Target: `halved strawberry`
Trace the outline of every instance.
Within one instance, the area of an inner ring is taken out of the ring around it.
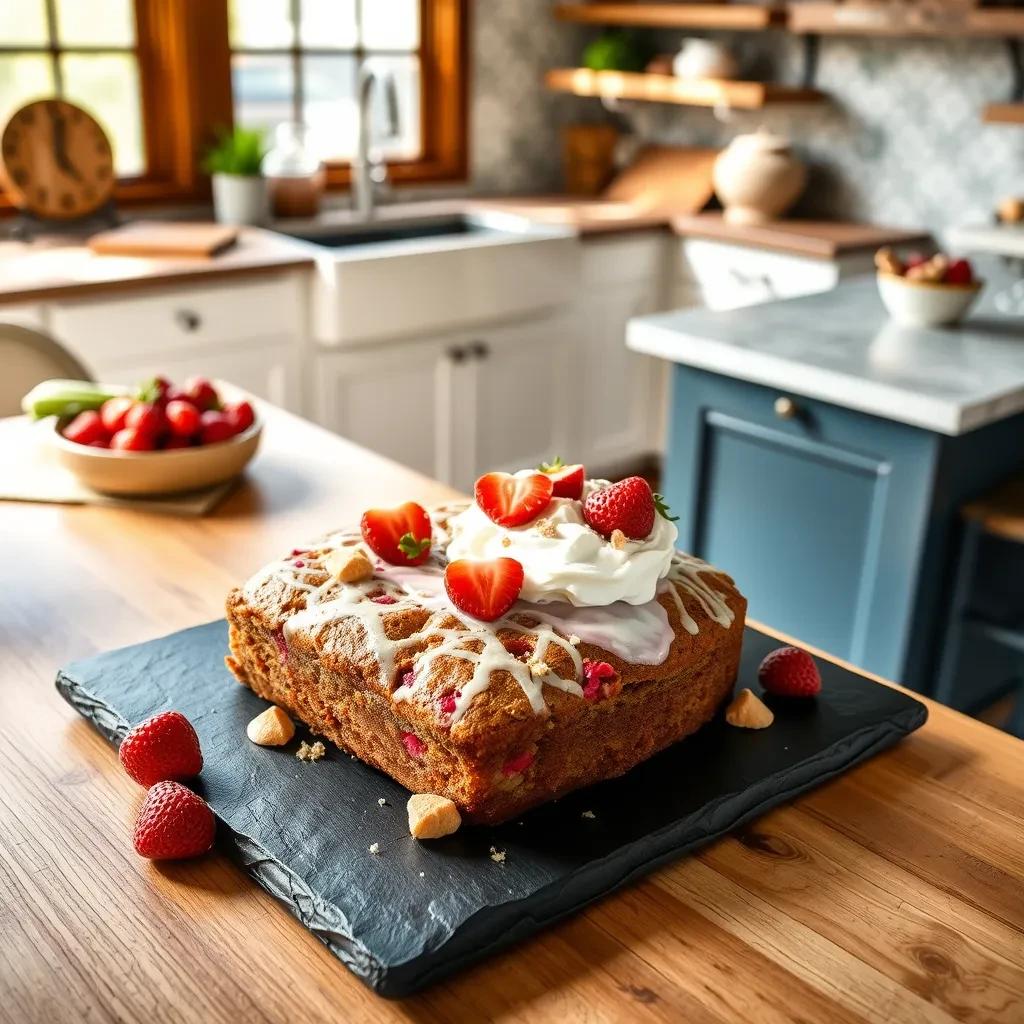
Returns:
[[[534,473],[527,475],[513,475],[501,472],[492,472],[480,477],[475,484],[475,501],[488,517],[498,525],[509,527],[524,525],[538,516],[549,504],[553,494],[553,480],[545,473]]]
[[[432,531],[430,519],[423,507],[414,502],[408,502],[395,508],[366,510],[361,519],[361,531],[363,539],[376,554],[387,562],[397,565],[419,565],[426,561],[430,554]]]
[[[585,470],[582,464],[565,465],[559,456],[550,463],[542,463],[538,469],[551,478],[553,486],[553,496],[577,500],[581,500],[585,476]]]
[[[486,621],[493,621],[505,615],[518,598],[524,582],[524,571],[522,565],[515,559],[503,557],[488,561],[476,561],[462,559],[449,563],[445,571],[445,586],[449,598],[456,607],[471,617]]]

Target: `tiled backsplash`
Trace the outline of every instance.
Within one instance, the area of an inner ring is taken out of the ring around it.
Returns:
[[[674,144],[723,145],[735,134],[763,125],[790,135],[813,169],[800,212],[933,228],[987,218],[1001,197],[1024,193],[1024,128],[982,124],[981,113],[986,103],[1006,99],[1011,87],[1010,66],[1002,40],[825,39],[821,44],[816,84],[832,98],[827,104],[734,113],[728,123],[720,123],[710,110],[654,104],[631,104],[625,117],[643,138]],[[558,126],[569,121],[600,118],[599,102],[545,93],[541,79],[546,68],[576,64],[590,31],[553,21],[549,0],[478,1],[474,8],[472,135],[473,189],[489,193],[557,189],[561,176]],[[719,35],[736,50],[746,75],[798,82],[802,57],[799,39],[780,32]],[[666,53],[677,48],[682,33],[664,32],[658,42]]]

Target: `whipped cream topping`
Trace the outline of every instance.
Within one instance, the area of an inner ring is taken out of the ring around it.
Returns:
[[[640,541],[629,540],[619,549],[585,523],[582,512],[582,501],[555,497],[539,518],[519,527],[505,528],[493,522],[475,502],[449,522],[450,537],[447,559],[486,560],[511,556],[523,565],[525,579],[520,599],[537,604],[562,601],[579,607],[612,605],[615,601],[637,606],[655,599],[659,582],[669,574],[678,533],[674,523],[657,514],[650,536]],[[605,480],[589,480],[584,485],[583,498],[593,491],[610,485]],[[533,471],[527,470],[515,475],[530,475]]]

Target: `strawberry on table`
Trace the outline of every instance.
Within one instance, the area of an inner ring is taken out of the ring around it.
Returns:
[[[821,691],[821,677],[815,661],[807,651],[786,645],[771,652],[761,662],[758,672],[759,681],[766,691],[776,696],[785,697],[813,697]]]
[[[449,563],[445,571],[445,586],[449,598],[456,607],[471,617],[486,621],[493,621],[506,614],[518,598],[524,582],[524,571],[521,563],[511,558],[503,557],[488,561],[476,561],[462,559]]]
[[[119,748],[119,760],[129,776],[141,785],[148,787],[160,781],[188,779],[199,774],[204,765],[198,737],[193,727],[186,717],[177,711],[166,711],[153,716],[132,728],[126,735]]]
[[[151,788],[142,806],[133,834],[133,846],[141,857],[153,860],[184,859],[201,855],[210,849],[215,837],[215,818],[209,806],[203,799],[181,784],[173,781],[158,782]]]
[[[630,477],[589,494],[583,506],[583,518],[592,529],[606,537],[610,537],[615,530],[620,530],[627,537],[634,540],[644,540],[651,532],[654,526],[656,513],[667,519],[674,520],[660,496],[653,493],[648,483],[641,476]]]
[[[409,566],[422,564],[430,555],[432,536],[432,526],[426,510],[416,502],[407,502],[394,508],[369,509],[363,514],[360,525],[362,536],[369,547],[382,559],[392,564]]]
[[[559,456],[550,463],[542,463],[538,469],[551,478],[553,486],[553,496],[577,500],[581,500],[585,477],[585,470],[582,464],[565,465]]]
[[[109,435],[99,412],[92,409],[78,413],[67,425],[62,432],[65,438],[74,442],[85,445],[90,445],[97,441],[107,441]]]
[[[478,506],[491,520],[501,526],[510,527],[523,525],[535,519],[550,504],[554,487],[552,478],[545,473],[513,474],[493,472],[482,476],[476,481],[475,496]]]

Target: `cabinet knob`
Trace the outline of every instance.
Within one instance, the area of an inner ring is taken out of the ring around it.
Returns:
[[[202,320],[198,313],[191,310],[181,309],[174,313],[175,320],[182,329],[188,332],[192,332],[196,330],[201,326]]]
[[[461,363],[465,361],[470,354],[466,347],[460,346],[452,346],[447,349],[447,356],[449,360],[455,363]]]
[[[472,356],[479,359],[486,358],[490,355],[490,347],[485,341],[477,340],[470,345],[470,352]]]
[[[797,404],[792,398],[785,396],[779,396],[774,403],[774,410],[776,415],[781,419],[787,420],[795,418],[800,414],[800,410]]]

